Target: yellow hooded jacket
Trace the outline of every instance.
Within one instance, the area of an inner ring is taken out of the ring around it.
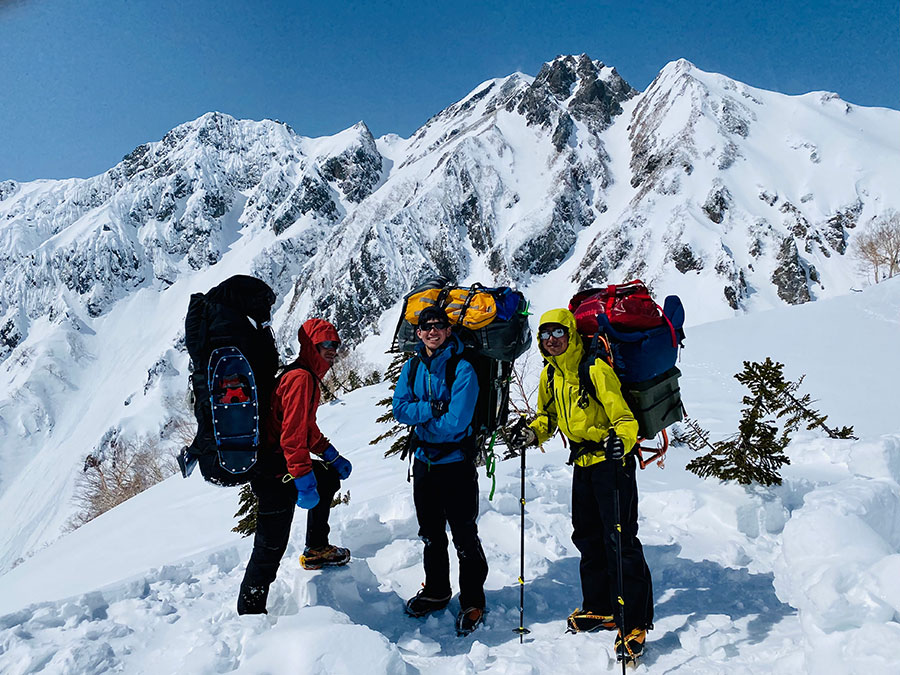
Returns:
[[[556,323],[568,328],[568,346],[565,352],[555,358],[542,350],[538,337],[538,344],[544,357],[554,368],[553,383],[548,383],[548,366],[541,371],[538,393],[538,416],[530,426],[536,433],[540,443],[547,441],[558,427],[570,441],[600,443],[605,441],[612,426],[628,451],[632,450],[637,441],[638,424],[622,395],[620,381],[610,366],[600,358],[589,369],[600,402],[588,395],[585,408],[579,407],[579,390],[578,367],[586,349],[577,330],[574,314],[565,309],[554,309],[543,314],[539,325]],[[584,454],[575,461],[577,465],[585,467],[605,460],[605,452],[600,450]]]

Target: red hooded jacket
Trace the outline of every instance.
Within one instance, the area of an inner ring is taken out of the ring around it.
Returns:
[[[281,446],[290,476],[297,478],[312,470],[310,453],[319,454],[325,451],[330,443],[317,426],[316,413],[320,400],[319,381],[331,366],[321,356],[314,345],[329,340],[338,341],[339,337],[335,327],[326,320],[314,318],[306,321],[299,330],[300,352],[297,362],[301,367],[285,372],[280,378],[272,398],[268,429],[269,443]]]

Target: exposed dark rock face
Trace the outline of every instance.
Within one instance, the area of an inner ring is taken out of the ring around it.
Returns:
[[[728,304],[733,310],[737,310],[739,308],[738,297],[737,291],[735,290],[733,286],[726,286],[724,289],[724,295]]]
[[[704,268],[702,260],[697,258],[692,248],[688,244],[684,244],[672,251],[671,258],[677,270],[683,274],[692,271],[698,271]]]
[[[19,187],[15,181],[11,180],[0,181],[0,201],[3,201],[12,196],[18,191]]]
[[[544,274],[556,268],[565,257],[576,240],[576,234],[571,222],[564,214],[568,211],[569,205],[565,204],[561,206],[557,204],[550,226],[536,236],[530,239],[516,249],[512,256],[512,262],[516,268],[536,274]]]
[[[559,118],[557,125],[552,137],[552,142],[557,151],[560,152],[568,145],[574,131],[574,123],[571,117],[567,114],[562,114]]]
[[[359,144],[348,148],[340,154],[329,158],[322,163],[321,170],[323,177],[329,181],[336,182],[348,201],[358,203],[370,195],[380,181],[383,164],[383,159],[378,151],[372,134],[364,123],[359,123],[356,128],[359,132]]]
[[[8,318],[0,327],[0,359],[5,359],[9,354],[21,341],[24,337],[17,324],[13,318]]]
[[[581,83],[568,106],[573,118],[586,123],[593,132],[598,133],[610,125],[614,117],[622,112],[621,104],[634,96],[637,92],[612,68],[608,74],[600,73],[604,68],[603,63],[595,62],[585,55],[578,57],[577,72]]]
[[[806,237],[810,228],[810,223],[796,206],[789,202],[784,202],[779,210],[786,215],[785,225],[793,235],[798,238]]]
[[[776,286],[779,297],[786,302],[794,305],[809,302],[811,298],[808,286],[807,274],[800,259],[796,243],[792,237],[785,237],[783,241],[777,257],[780,264],[772,274],[771,281]]]
[[[825,240],[831,248],[841,255],[846,254],[848,235],[847,230],[853,229],[857,226],[859,217],[863,209],[863,203],[859,200],[853,204],[837,211],[834,216],[830,217],[823,226]]]
[[[122,170],[125,178],[129,179],[138,173],[150,167],[152,157],[150,144],[149,143],[138,146],[130,153],[122,158]]]
[[[544,65],[532,84],[518,99],[511,100],[507,105],[507,110],[516,110],[525,117],[529,125],[548,127],[556,120],[557,129],[554,135],[554,143],[558,150],[565,146],[567,122],[562,119],[566,112],[560,112],[560,105],[565,104],[571,118],[584,122],[595,134],[608,127],[614,117],[622,112],[621,104],[636,94],[635,90],[622,79],[614,69],[605,72],[605,67],[601,62],[593,61],[585,55],[560,57]]]
[[[734,310],[739,310],[741,307],[741,301],[749,295],[749,287],[742,269],[735,274],[731,275],[732,282],[724,288],[724,295],[729,306]]]
[[[778,195],[770,193],[766,190],[762,190],[759,194],[759,198],[770,206],[773,206],[778,200]]]
[[[727,210],[731,207],[733,200],[730,191],[724,186],[720,185],[711,190],[702,208],[712,222],[719,224],[723,221]]]
[[[645,225],[643,221],[627,221],[613,231],[601,233],[591,243],[586,254],[579,267],[573,275],[573,279],[581,289],[607,284],[613,271],[618,269],[635,253],[635,244],[632,233]],[[626,273],[621,277],[635,278]],[[639,272],[634,267],[628,272]]]
[[[750,121],[749,117],[753,114],[743,105],[730,98],[724,98],[719,111],[719,119],[726,132],[745,138],[749,135]]]
[[[147,372],[147,377],[143,389],[144,396],[161,378],[168,377],[173,377],[179,375],[179,371],[172,364],[167,356],[162,356]]]

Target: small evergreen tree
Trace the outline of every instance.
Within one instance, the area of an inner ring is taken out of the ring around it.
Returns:
[[[392,395],[377,401],[376,406],[387,409],[375,420],[379,423],[392,425],[386,431],[370,441],[369,445],[374,445],[388,438],[395,438],[390,447],[383,455],[386,457],[400,453],[407,446],[410,433],[405,425],[398,423],[393,416],[392,403]],[[391,382],[390,392],[394,391],[403,366],[410,357],[409,354],[401,352],[395,354],[385,373],[385,379]]]
[[[333,499],[331,504],[331,508],[341,505],[349,504],[350,500],[350,491],[348,490],[345,495],[340,492],[336,493]]]
[[[795,395],[805,378],[805,374],[795,382],[786,381],[783,373],[784,365],[773,361],[767,357],[764,363],[744,362],[744,371],[734,376],[740,382],[749,388],[754,395],[762,398],[765,406],[779,418],[786,417],[785,431],[791,433],[797,430],[804,422],[808,431],[820,426],[831,438],[844,439],[855,439],[852,427],[830,428],[825,423],[827,416],[810,407],[813,402],[809,393],[799,397]]]
[[[237,524],[231,531],[246,537],[254,534],[257,526],[258,501],[249,484],[249,483],[242,486],[239,493],[239,509],[233,516],[240,519]]]
[[[760,397],[744,397],[743,401],[745,405],[737,434],[715,444],[712,451],[691,461],[686,468],[703,478],[713,476],[722,480],[733,480],[745,485],[755,482],[764,485],[776,485],[782,482],[779,471],[784,464],[789,464],[790,460],[783,452],[790,440],[788,431],[778,434],[778,426],[771,421],[763,418],[767,414]]]
[[[709,442],[709,432],[704,430],[693,420],[686,418],[687,433],[677,435],[677,440],[685,443],[696,451],[709,447],[710,452],[691,461],[686,467],[701,477],[713,476],[722,480],[735,480],[741,484],[758,483],[764,485],[781,485],[780,467],[791,462],[784,452],[790,441],[790,435],[804,423],[807,429],[822,428],[833,438],[854,438],[852,427],[830,428],[825,424],[827,417],[811,407],[812,400],[809,395],[797,396],[796,392],[802,383],[804,376],[795,382],[786,381],[783,373],[784,365],[768,358],[762,363],[745,361],[743,370],[734,377],[748,388],[751,395],[742,398],[744,406],[737,433],[715,444]],[[776,420],[784,418],[783,430],[779,431]]]

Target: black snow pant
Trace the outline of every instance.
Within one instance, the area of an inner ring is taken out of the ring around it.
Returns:
[[[460,609],[485,608],[484,584],[488,571],[488,565],[478,536],[477,523],[479,494],[476,469],[473,463],[467,460],[445,464],[428,464],[416,459],[413,468],[414,500],[419,527],[419,535],[424,543],[425,592],[432,597],[445,597],[451,594],[447,530],[448,523],[459,562]]]
[[[297,491],[292,480],[285,484],[279,475],[256,476],[251,481],[251,487],[258,500],[257,525],[252,553],[246,569],[242,586],[256,588],[269,586],[275,578],[280,563],[288,544],[293,516],[296,508]],[[330,528],[328,522],[332,501],[340,486],[338,473],[329,465],[315,459],[311,464],[317,480],[317,489],[320,499],[316,507],[308,511],[307,518],[306,547],[319,547],[327,545]]]
[[[615,616],[618,622],[618,588],[614,499],[617,473],[621,520],[622,559],[626,632],[636,628],[651,628],[653,620],[653,598],[651,577],[638,536],[638,496],[635,472],[636,462],[632,452],[625,457],[624,465],[608,460],[586,467],[575,466],[573,474],[572,502],[573,542],[581,554],[580,572],[583,596],[582,608],[599,614]]]

